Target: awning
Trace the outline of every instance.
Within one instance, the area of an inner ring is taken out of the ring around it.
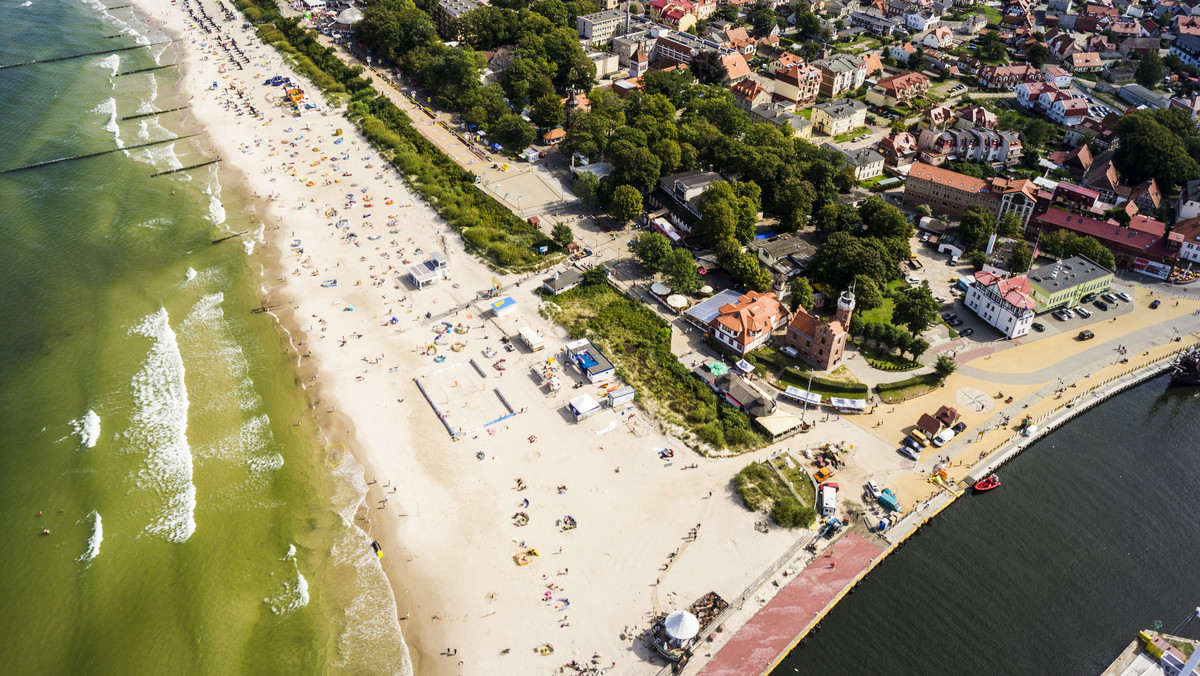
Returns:
[[[822,399],[821,395],[788,385],[785,390],[784,395],[802,402],[818,406],[821,404]]]
[[[849,399],[830,397],[830,403],[835,407],[841,409],[857,411],[862,411],[866,409],[866,401],[861,399]]]
[[[748,362],[744,359],[740,359],[736,364],[737,368],[745,373],[749,373],[754,370],[754,366]]]
[[[722,362],[715,361],[708,364],[708,368],[710,372],[717,376],[726,375],[729,371],[728,366]]]

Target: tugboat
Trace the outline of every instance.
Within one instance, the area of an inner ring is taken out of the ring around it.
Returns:
[[[1001,482],[996,474],[992,474],[987,477],[975,483],[973,487],[976,492],[984,492],[999,487]]]
[[[1200,385],[1200,350],[1193,349],[1180,356],[1172,371],[1172,382],[1175,384],[1193,386]]]

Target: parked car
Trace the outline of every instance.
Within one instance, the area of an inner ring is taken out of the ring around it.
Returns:
[[[1053,316],[1060,321],[1067,321],[1067,316],[1063,313],[1061,309],[1053,312],[1052,315]]]
[[[1045,326],[1038,322],[1033,322],[1031,326],[1033,330],[1040,333],[1045,331]]]
[[[1110,304],[1116,303],[1117,297],[1110,293],[1102,294],[1100,298],[1104,301]]]
[[[1077,335],[1077,339],[1081,341],[1085,341],[1093,339],[1095,335],[1092,331],[1088,330],[1083,330]]]
[[[951,428],[957,433],[962,433],[966,429],[966,425],[962,422],[958,422]]]
[[[969,327],[961,330],[959,333],[959,337],[968,337],[974,333],[974,329]]]
[[[1102,311],[1107,311],[1109,308],[1108,304],[1101,300],[1097,300],[1092,303],[1096,308]]]
[[[921,281],[919,277],[913,276],[911,275],[907,277],[905,281],[909,284],[914,285],[919,285]]]
[[[959,318],[956,313],[951,312],[951,313],[942,314],[942,318],[947,321],[951,321]]]
[[[963,320],[957,318],[952,320],[948,321],[949,326],[953,327],[957,327],[963,325]]]
[[[1073,313],[1074,312],[1082,317],[1086,318],[1090,318],[1092,314],[1087,308],[1077,307],[1073,309]]]
[[[882,492],[876,483],[872,480],[868,480],[866,484],[867,490],[874,499],[878,499]]]
[[[935,447],[940,447],[951,441],[956,436],[956,432],[951,427],[943,430],[933,438],[932,442]]]
[[[1128,293],[1124,292],[1119,292],[1115,295],[1121,299],[1127,302],[1132,302],[1132,297]]]
[[[1156,299],[1151,303],[1149,307],[1152,309],[1157,309],[1160,305],[1160,300]]]

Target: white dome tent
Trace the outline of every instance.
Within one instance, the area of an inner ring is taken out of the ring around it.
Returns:
[[[699,621],[696,616],[685,610],[678,610],[669,614],[664,621],[664,628],[669,638],[682,644],[688,642],[698,634],[700,628]]]
[[[347,25],[355,24],[363,19],[363,13],[358,9],[354,7],[349,7],[337,15],[337,23]]]

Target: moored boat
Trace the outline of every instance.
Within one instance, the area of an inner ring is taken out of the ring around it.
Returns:
[[[981,492],[993,489],[1000,486],[1001,482],[996,474],[992,474],[982,479],[974,484],[973,487],[976,492]]]
[[[1174,365],[1171,376],[1173,384],[1188,385],[1192,386],[1200,385],[1200,350],[1193,349],[1181,355]]]

